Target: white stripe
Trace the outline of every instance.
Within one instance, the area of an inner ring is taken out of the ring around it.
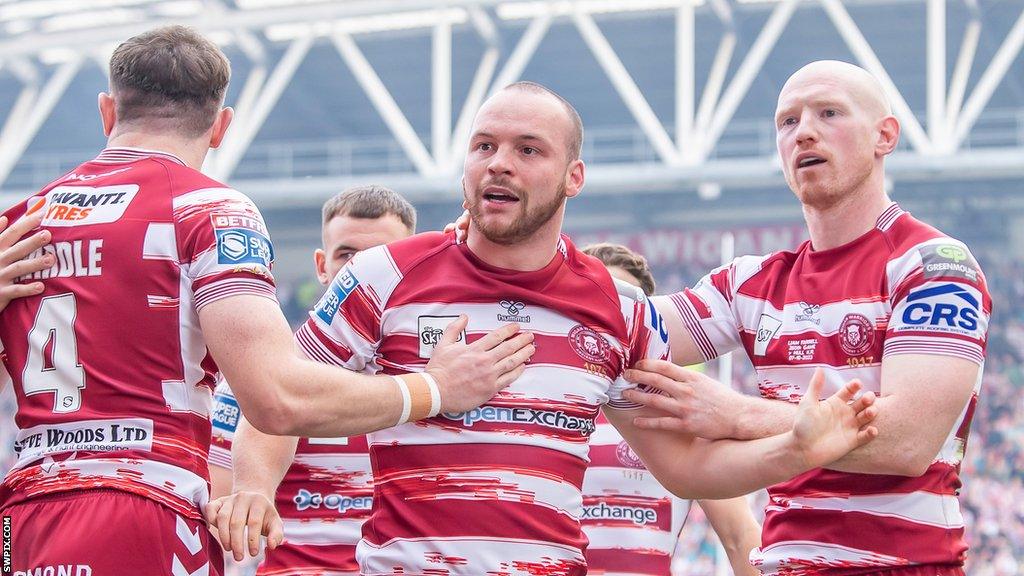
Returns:
[[[838,391],[850,381],[857,378],[861,381],[863,391],[874,391],[876,394],[880,392],[881,358],[878,358],[878,362],[874,364],[861,366],[835,366],[819,363],[795,365],[757,366],[756,371],[759,381],[777,384],[782,383],[787,384],[791,387],[790,391],[799,391],[801,397],[806,390],[810,380],[816,369],[820,368],[824,370],[825,380],[822,397],[826,398]]]
[[[290,545],[356,545],[361,537],[361,529],[364,519],[333,518],[329,519],[300,519],[282,518],[285,540]]]
[[[601,527],[584,525],[583,530],[590,542],[587,550],[623,549],[628,550],[652,550],[667,555],[671,555],[675,547],[676,541],[676,533],[659,529],[655,526],[639,527]]]
[[[792,303],[785,305],[782,311],[765,300],[741,294],[736,294],[733,309],[744,330],[748,332],[756,332],[760,323],[762,314],[766,314],[782,322],[782,327],[775,337],[812,332],[826,337],[838,332],[844,318],[850,314],[861,314],[874,323],[878,318],[887,318],[890,313],[888,302],[884,300],[873,302],[861,302],[841,301],[821,306],[816,316],[822,322],[818,324],[808,321],[796,322],[795,316],[804,312],[800,303]]]
[[[395,426],[399,426],[409,421],[412,405],[410,390],[404,380],[397,376],[392,376],[392,378],[398,387],[402,400],[402,410]]]
[[[491,572],[509,576],[535,576],[542,567],[555,567],[564,562],[574,562],[582,566],[586,564],[581,552],[578,548],[549,543],[529,540],[472,537],[413,539],[394,539],[377,547],[364,540],[359,543],[356,554],[363,576],[392,576],[398,566],[410,573],[421,574],[427,571],[442,571],[449,576],[479,576]],[[453,557],[463,559],[457,564],[443,562],[442,557]]]
[[[154,259],[178,261],[178,253],[177,249],[175,227],[173,223],[152,222],[147,228],[144,240],[143,253],[143,259]]]
[[[470,333],[484,333],[510,323],[498,319],[498,315],[508,315],[507,311],[496,301],[492,303],[414,303],[386,308],[382,315],[381,328],[383,334],[416,334],[417,320],[420,316],[456,316],[466,314],[470,317],[466,331]],[[566,336],[573,327],[579,325],[578,321],[563,315],[553,310],[527,304],[518,314],[519,318],[529,316],[529,323],[521,323],[523,328],[537,334],[560,336]],[[615,349],[621,350],[623,346],[614,339],[606,338]]]
[[[672,499],[679,500],[660,484],[649,471],[641,469],[633,469],[624,467],[610,467],[592,466],[587,468],[584,479],[583,488],[583,493],[587,495],[598,495],[605,496],[614,495],[637,496],[652,499]],[[628,478],[624,478],[624,469],[636,473]]]
[[[345,473],[346,477],[346,486],[358,486],[355,481],[360,479],[355,473],[362,473],[361,484],[368,486],[372,484],[372,470],[369,455],[365,453],[357,454],[311,453],[300,452],[295,455],[294,462],[310,467],[329,471],[333,474]]]
[[[372,291],[380,300],[373,303],[378,307],[384,307],[403,277],[390,252],[384,244],[357,253],[347,267],[357,279],[361,285],[372,287]]]
[[[500,432],[442,427],[433,420],[454,425],[458,423],[445,420],[442,415],[435,419],[425,420],[379,431],[366,435],[370,446],[450,445],[454,457],[458,455],[461,445],[476,444],[531,446],[561,451],[587,461],[588,447],[585,442],[573,443],[539,434],[511,434]]]
[[[953,495],[940,495],[922,491],[918,491],[907,494],[887,494],[864,496],[834,497],[798,497],[787,500],[790,509],[827,510],[846,512],[859,512],[875,516],[895,518],[924,525],[946,529],[956,529],[963,528],[964,522],[957,497]]]
[[[423,487],[433,481],[442,480],[446,487],[454,487],[464,480],[465,486],[461,492],[453,488],[432,495],[431,501],[447,500],[498,501],[525,503],[549,509],[578,521],[582,513],[582,493],[570,483],[553,479],[549,476],[531,475],[521,471],[502,470],[496,466],[484,471],[473,471],[454,469],[447,467],[433,469],[427,468],[410,469],[406,472],[390,474],[387,479],[377,478],[377,486],[383,486],[390,482],[411,478],[417,478]],[[478,487],[481,481],[502,486],[489,489],[486,495],[481,494]]]
[[[751,563],[762,571],[763,576],[778,576],[780,569],[786,569],[786,576],[807,576],[820,573],[821,569],[827,567],[845,568],[858,567],[877,567],[906,565],[909,561],[906,559],[838,545],[808,541],[788,541],[774,544],[764,548],[753,550],[750,555]],[[813,559],[813,565],[807,566],[807,559]],[[798,561],[791,564],[786,561]]]

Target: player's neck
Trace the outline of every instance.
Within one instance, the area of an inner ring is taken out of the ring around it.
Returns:
[[[527,239],[512,245],[500,244],[490,241],[471,222],[466,244],[474,255],[489,265],[503,269],[527,272],[539,270],[548,265],[557,252],[560,226],[548,226],[554,222],[550,222]]]
[[[197,144],[197,141],[178,138],[171,136],[151,134],[140,132],[125,131],[112,133],[108,140],[107,147],[137,148],[168,153],[180,158],[185,164],[196,170],[201,170],[208,148]]]
[[[870,189],[860,192],[852,193],[827,206],[819,207],[804,204],[803,211],[814,251],[826,250],[844,245],[860,237],[875,227],[878,218],[892,202],[880,185],[877,189]]]

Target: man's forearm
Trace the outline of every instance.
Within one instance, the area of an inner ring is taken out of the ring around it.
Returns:
[[[725,549],[735,576],[757,576],[761,573],[749,564],[749,555],[751,550],[761,544],[761,527],[754,518],[745,496],[723,500],[702,500],[698,502]]]
[[[234,477],[233,492],[248,491],[264,494],[272,503],[278,486],[293,462],[298,440],[296,437],[266,435],[256,429],[243,418],[239,423],[232,445],[232,457]]]
[[[784,433],[792,429],[794,419],[798,409],[797,405],[780,400],[771,400],[753,396],[744,396],[740,406],[736,406],[736,433],[735,438],[741,440],[749,440],[768,437]]]

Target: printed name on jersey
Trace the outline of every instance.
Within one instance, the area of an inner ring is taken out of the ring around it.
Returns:
[[[372,496],[358,496],[354,497],[336,494],[330,494],[324,495],[319,492],[311,492],[305,489],[299,489],[298,493],[293,498],[297,511],[303,511],[309,509],[326,509],[335,510],[339,515],[351,510],[370,510],[372,506]]]
[[[919,249],[922,260],[922,264],[924,272],[924,278],[928,279],[940,277],[962,278],[974,282],[978,282],[979,270],[978,265],[969,252],[960,246],[952,244],[944,244],[942,245],[930,245]]]
[[[127,418],[125,419],[89,420],[37,426],[20,431],[14,447],[19,454],[19,461],[27,463],[46,456],[77,451],[89,451],[108,452],[128,450],[152,451],[153,425],[152,420],[139,418]]]
[[[500,300],[499,305],[506,310],[506,314],[498,314],[497,319],[502,322],[530,323],[531,319],[529,315],[520,315],[526,306],[522,301],[508,300]]]
[[[55,258],[55,264],[49,268],[19,277],[19,281],[55,278],[100,276],[102,272],[101,266],[103,239],[92,239],[88,240],[76,240],[69,242],[65,241],[48,244],[35,250],[25,258],[32,259],[48,254],[53,254]]]
[[[458,316],[418,316],[418,327],[419,357],[425,359],[431,358],[433,350],[440,341],[445,328],[452,322],[458,319]],[[458,336],[456,341],[465,343],[467,338],[464,330]]]
[[[755,336],[754,350],[754,354],[758,356],[765,356],[770,341],[775,338],[782,325],[780,320],[767,314],[762,313]]]
[[[52,227],[65,227],[109,223],[119,220],[140,189],[136,183],[103,187],[73,186],[57,186],[46,195],[47,202],[42,225]]]
[[[642,469],[646,469],[645,466],[639,457],[624,440],[618,443],[616,450],[616,456],[618,461],[624,466],[631,468]]]
[[[210,215],[217,241],[218,257],[219,264],[241,264],[246,263],[259,264],[269,268],[274,260],[274,254],[273,247],[265,227],[259,218],[241,214],[215,213]]]
[[[498,423],[531,424],[568,431],[579,431],[581,436],[588,437],[597,429],[593,418],[584,418],[567,414],[562,411],[554,411],[529,408],[518,408],[483,406],[465,412],[453,413],[442,413],[444,418],[455,421],[460,421],[467,427],[473,427],[477,422]]]
[[[951,282],[937,285],[930,285],[910,292],[906,300],[908,304],[901,315],[901,320],[904,325],[916,329],[930,330],[963,334],[971,334],[978,329],[981,303],[975,289],[969,285]]]
[[[232,433],[236,431],[241,413],[237,401],[234,397],[219,393],[214,396],[214,406],[212,418],[212,427],[220,429]]]
[[[850,356],[858,356],[870,349],[874,341],[875,333],[875,326],[866,316],[851,313],[846,315],[840,325],[838,336],[841,348]]]
[[[651,508],[637,506],[611,505],[605,502],[601,502],[596,505],[585,505],[583,508],[582,520],[628,520],[639,526],[658,523],[658,514],[656,510]]]
[[[359,281],[349,269],[345,268],[333,279],[326,292],[318,304],[315,310],[316,315],[324,322],[330,326],[341,305],[347,298],[359,286]]]
[[[582,358],[587,362],[601,363],[610,359],[611,347],[607,340],[594,330],[586,326],[580,325],[576,325],[568,332],[568,337],[571,348]]]

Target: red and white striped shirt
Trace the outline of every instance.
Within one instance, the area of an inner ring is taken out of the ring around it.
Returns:
[[[590,462],[584,478],[582,527],[590,543],[586,551],[589,574],[608,576],[665,576],[670,574],[672,558],[691,503],[672,494],[657,481],[602,413],[597,420],[597,428],[591,439]]]
[[[917,220],[893,203],[878,219],[875,228],[854,241],[831,250],[814,251],[807,241],[794,252],[782,252],[762,257],[742,257],[704,277],[694,288],[672,295],[685,323],[707,360],[741,346],[755,365],[762,397],[795,402],[800,400],[815,368],[825,368],[828,395],[852,379],[859,379],[867,390],[880,392],[882,359],[899,354],[924,354],[959,357],[983,365],[991,303],[983,274],[964,244]],[[842,473],[818,468],[770,489],[761,548],[751,556],[756,566],[768,574],[859,574],[882,568],[917,564],[962,566],[967,547],[957,495],[961,485],[958,474],[981,381],[980,372],[972,395],[930,468],[920,477]],[[929,394],[926,378],[921,384],[921,394]]]
[[[12,504],[41,495],[88,489],[117,489],[150,498],[189,518],[198,519],[209,494],[207,461],[211,432],[210,411],[217,368],[208,353],[198,321],[198,311],[211,302],[234,295],[249,294],[276,299],[270,269],[274,253],[263,218],[248,198],[188,167],[176,157],[164,153],[122,148],[110,149],[78,167],[5,214],[14,221],[45,196],[43,227],[51,231],[53,240],[39,252],[56,254],[56,265],[25,280],[41,279],[45,287],[42,295],[15,300],[0,315],[0,338],[5,346],[4,365],[13,378],[18,404],[18,462],[3,482],[0,504]]]
[[[522,377],[483,406],[463,413],[447,413],[368,435],[375,482],[374,507],[357,551],[362,574],[442,574],[476,576],[486,574],[570,576],[585,575],[582,487],[589,442],[600,406],[632,408],[620,395],[630,385],[620,377],[625,369],[642,358],[667,358],[667,336],[660,318],[639,289],[614,283],[601,262],[578,252],[565,238],[552,262],[536,272],[518,272],[496,268],[481,261],[451,235],[430,233],[361,252],[340,272],[295,338],[310,358],[359,370],[390,373],[423,370],[445,326],[464,313],[471,319],[461,341],[472,341],[511,321],[536,335],[537,351]]]
[[[257,576],[345,576],[359,574],[355,556],[356,546],[360,540],[362,523],[369,517],[372,504],[373,484],[366,436],[347,438],[300,438],[294,459],[276,492],[275,506],[283,521],[285,541],[274,550],[268,552],[257,570]],[[231,451],[235,432],[242,416],[234,396],[227,382],[222,380],[217,386],[214,397],[213,426],[213,439],[210,451],[210,464],[228,469],[232,468]]]

